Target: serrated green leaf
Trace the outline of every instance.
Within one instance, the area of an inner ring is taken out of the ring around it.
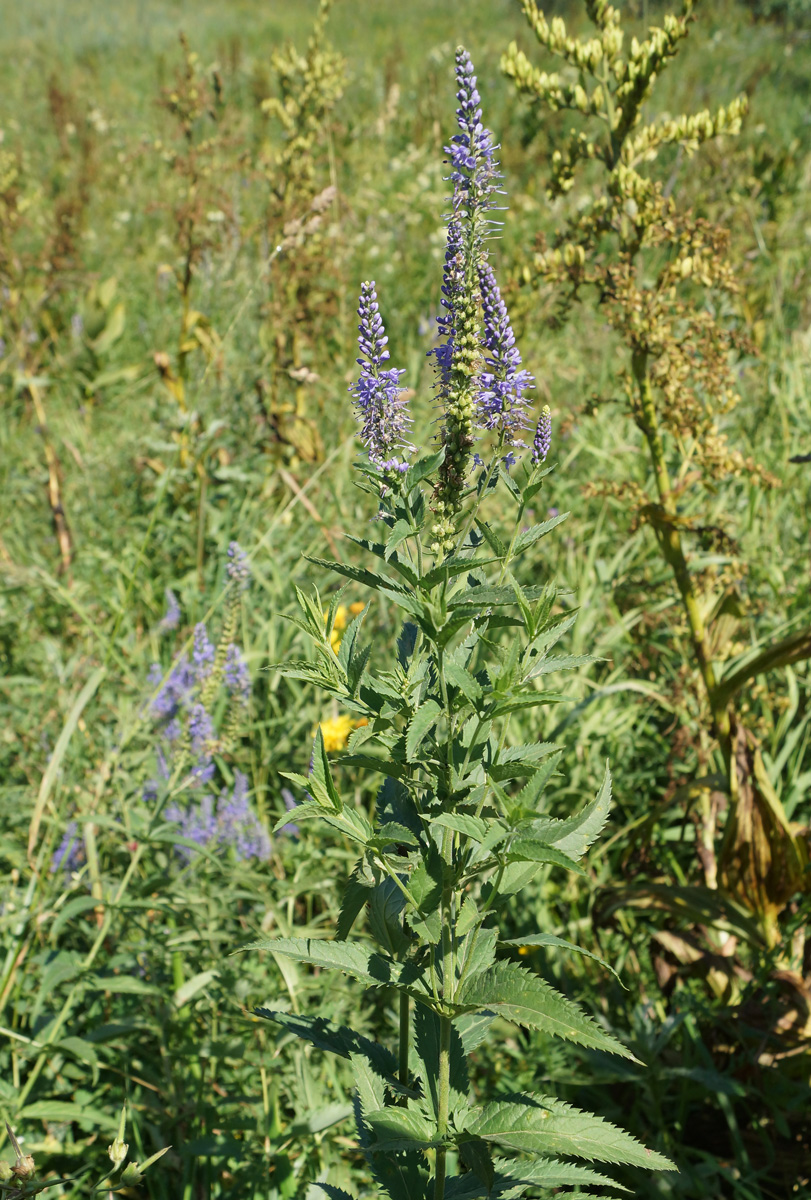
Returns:
[[[325,748],[320,724],[317,728],[313,744],[310,786],[316,800],[320,802],[325,802],[337,812],[341,812],[343,808],[343,803],[333,780],[329,762]]]
[[[405,486],[409,491],[436,471],[444,460],[445,451],[444,447],[435,453],[422,458],[409,468],[406,474]]]
[[[357,865],[349,877],[345,886],[336,928],[336,940],[345,941],[348,937],[354,923],[369,898],[371,890],[360,882]]]
[[[406,739],[406,757],[409,762],[413,762],[417,756],[417,752],[427,734],[434,725],[442,713],[440,705],[433,699],[428,699],[418,708],[409,724]]]
[[[413,1017],[414,1033],[414,1055],[417,1074],[422,1082],[422,1091],[431,1104],[435,1116],[438,1111],[439,1064],[440,1054],[440,1017],[423,1005],[416,1005]],[[469,1084],[466,1055],[458,1029],[452,1027],[450,1049],[450,1103],[452,1107],[468,1102]]]
[[[460,664],[449,659],[445,666],[445,674],[447,683],[451,686],[459,689],[471,704],[476,705],[481,701],[483,690],[481,685],[469,671]]]
[[[508,861],[521,861],[560,866],[579,875],[584,876],[585,872],[575,861],[558,849],[546,843],[531,837],[517,836],[510,842],[506,856]]]
[[[411,536],[414,531],[408,521],[401,518],[395,522],[389,533],[388,537],[385,544],[385,560],[388,561],[399,546]]]
[[[516,557],[522,553],[566,519],[570,514],[564,513],[551,518],[545,522],[535,525],[519,534],[514,542],[513,553]]]
[[[575,1185],[592,1184],[610,1186],[620,1191],[627,1191],[612,1179],[590,1168],[578,1164],[549,1160],[536,1161],[496,1159],[494,1165],[496,1173],[494,1194],[507,1200],[512,1196],[523,1195],[526,1186],[553,1188]],[[519,1193],[517,1184],[524,1185]]]
[[[499,560],[503,560],[506,556],[507,548],[499,536],[486,521],[476,518],[476,525],[480,532]]]
[[[244,946],[241,950],[265,950],[292,958],[298,961],[323,968],[339,970],[373,986],[394,984],[402,977],[404,965],[359,943],[337,942],[307,938],[262,939]]]
[[[523,1096],[512,1100],[494,1102],[471,1114],[465,1131],[489,1141],[493,1141],[516,1150],[545,1155],[570,1155],[594,1162],[613,1163],[662,1170],[675,1170],[674,1164],[664,1156],[645,1147],[624,1130],[555,1098]]]
[[[441,1143],[436,1139],[436,1128],[418,1111],[393,1106],[383,1108],[367,1113],[364,1118],[374,1137],[368,1148],[373,1154],[413,1150],[422,1150]]]
[[[540,819],[532,823],[533,835],[539,837],[574,859],[581,858],[603,830],[609,816],[611,801],[611,776],[609,767],[606,765],[602,784],[595,799],[576,816],[560,821],[549,819]]]
[[[462,834],[476,842],[482,842],[488,833],[489,823],[483,819],[470,815],[455,813],[443,813],[431,820],[431,825],[451,829]]]
[[[524,678],[525,682],[540,676],[563,670],[574,670],[600,660],[595,656],[588,654],[582,655],[568,655],[545,657],[534,665]]]
[[[543,980],[516,964],[501,962],[474,978],[464,981],[456,1000],[467,1007],[491,1010],[517,1023],[541,1029],[550,1034],[589,1048],[605,1051],[638,1061],[627,1047],[607,1033],[582,1009]]]
[[[541,947],[565,949],[589,958],[597,962],[612,974],[624,988],[620,977],[611,965],[605,960],[594,953],[564,939],[551,934],[535,934],[520,938],[499,940],[499,946],[536,947]]]
[[[405,766],[386,758],[360,754],[344,754],[341,761],[344,766],[356,766],[367,770],[379,772],[396,780],[402,779],[406,773]]]

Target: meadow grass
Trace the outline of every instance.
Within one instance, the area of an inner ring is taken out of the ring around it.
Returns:
[[[565,648],[602,659],[566,682],[573,707],[518,726],[517,734],[565,741],[567,769],[555,812],[580,807],[611,757],[616,803],[612,826],[584,881],[549,879],[511,902],[515,930],[528,920],[593,949],[618,967],[627,992],[586,959],[566,973],[536,950],[531,962],[581,997],[649,1066],[643,1074],[505,1025],[499,1053],[478,1065],[481,1086],[497,1077],[506,1089],[545,1088],[616,1120],[677,1161],[683,1174],[641,1183],[640,1196],[767,1198],[802,1194],[808,1184],[808,953],[792,958],[809,911],[801,896],[787,910],[783,945],[768,952],[747,914],[733,905],[678,917],[667,897],[700,881],[692,803],[683,790],[709,763],[685,628],[649,529],[633,527],[623,504],[585,492],[592,480],[647,482],[640,439],[619,403],[588,411],[591,395],[616,396],[617,345],[598,312],[583,307],[564,329],[549,328],[555,296],[521,287],[521,267],[539,229],[551,234],[579,195],[547,204],[547,160],[566,120],[532,113],[499,72],[499,57],[512,38],[533,53],[518,7],[505,1],[336,4],[326,34],[347,61],[347,83],[313,155],[317,182],[339,189],[312,250],[303,248],[303,299],[291,304],[291,326],[303,329],[299,362],[315,376],[303,386],[278,369],[269,317],[267,181],[257,162],[280,133],[258,106],[276,87],[271,55],[289,36],[303,49],[316,11],[309,3],[50,3],[4,4],[0,43],[8,67],[0,100],[1,147],[18,157],[31,201],[18,247],[38,281],[55,202],[75,188],[83,137],[90,163],[76,258],[59,277],[53,344],[36,364],[73,547],[70,571],[62,571],[49,508],[42,429],[18,363],[0,358],[4,403],[0,434],[0,863],[0,1109],[46,1172],[102,1163],[125,1100],[139,1157],[174,1146],[143,1184],[152,1196],[304,1196],[317,1178],[348,1186],[349,1135],[350,1072],[246,1019],[244,1009],[263,1004],[326,1014],[369,1031],[397,1024],[387,994],[366,998],[346,980],[325,1000],[317,980],[295,965],[228,956],[256,934],[328,929],[352,861],[348,847],[320,834],[275,839],[271,861],[247,868],[212,855],[183,868],[141,797],[154,771],[155,727],[146,708],[150,664],[170,665],[200,620],[221,621],[227,542],[236,537],[251,556],[253,578],[238,637],[255,682],[251,709],[236,750],[217,764],[223,783],[246,771],[256,812],[270,825],[284,813],[281,772],[306,770],[314,725],[338,714],[307,686],[266,667],[305,651],[291,624],[292,585],[314,578],[302,555],[350,558],[337,529],[366,530],[370,507],[353,485],[354,427],[346,389],[355,369],[355,301],[361,279],[376,278],[397,363],[407,368],[421,445],[435,434],[429,361],[444,249],[442,148],[449,135],[451,62],[459,41],[472,52],[509,183],[511,212],[495,252],[524,356],[554,414],[557,467],[542,503],[572,515],[541,561],[581,613]],[[753,21],[744,5],[725,3],[701,14],[678,69],[667,75],[656,102],[674,113],[751,94],[743,137],[667,163],[677,194],[731,230],[733,256],[744,287],[743,321],[760,354],[741,365],[742,403],[727,421],[729,439],[781,480],[770,493],[742,483],[719,486],[711,505],[730,524],[747,568],[737,648],[811,624],[808,584],[811,465],[787,461],[811,450],[811,156],[808,151],[811,51],[807,28]],[[198,418],[185,426],[153,356],[176,349],[182,307],[167,272],[180,258],[172,209],[185,186],[170,162],[178,130],[158,100],[179,69],[182,28],[208,80],[216,63],[225,95],[212,181],[229,213],[196,266],[192,302],[221,340],[209,358],[201,346],[189,357],[188,405]],[[802,664],[759,679],[744,698],[773,785],[791,821],[807,827],[811,758],[807,668]],[[48,867],[70,818],[78,817],[91,849],[76,879]],[[720,936],[728,954],[690,968],[696,927]],[[378,600],[369,617],[379,647],[393,644],[393,611]],[[298,404],[324,447],[311,453],[285,421]],[[179,596],[183,620],[177,633],[158,633],[168,587]],[[343,785],[364,806],[375,799],[343,770]],[[31,856],[27,848],[33,811],[42,818]],[[116,290],[102,304],[97,286],[112,278]],[[279,414],[262,398],[277,386]]]

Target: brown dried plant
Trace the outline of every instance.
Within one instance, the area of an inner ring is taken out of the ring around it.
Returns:
[[[656,177],[655,163],[670,147],[689,157],[708,139],[737,135],[748,104],[744,95],[715,111],[648,119],[644,109],[661,72],[676,55],[694,20],[692,0],[626,47],[620,12],[604,0],[586,0],[586,11],[596,30],[591,38],[572,37],[560,16],[548,20],[533,0],[522,0],[523,10],[540,46],[563,62],[560,72],[540,70],[512,43],[501,64],[520,91],[549,110],[574,112],[577,124],[552,156],[549,199],[565,196],[583,175],[590,190],[549,246],[541,237],[534,258],[522,268],[526,284],[557,288],[556,322],[565,321],[587,287],[593,290],[602,315],[619,336],[626,353],[619,379],[629,414],[643,435],[655,491],[649,495],[639,483],[612,490],[631,503],[635,521],[648,523],[675,582],[700,678],[706,724],[720,751],[729,809],[722,838],[717,838],[714,780],[700,780],[694,788],[706,885],[721,886],[756,914],[770,944],[780,942],[779,914],[806,883],[807,843],[800,830],[790,825],[766,771],[755,736],[741,718],[741,692],[761,672],[811,657],[811,630],[806,629],[751,656],[734,658],[743,610],[738,584],[745,569],[730,531],[702,514],[700,496],[714,494],[718,484],[737,477],[758,488],[775,487],[777,481],[730,442],[722,421],[739,401],[733,364],[750,345],[733,319],[740,286],[730,257],[728,231],[678,205],[667,184]],[[726,555],[730,566],[716,573],[696,568],[689,549],[690,539]]]
[[[333,307],[324,294],[331,248],[324,236],[327,217],[338,208],[333,166],[325,170],[324,159],[330,146],[332,115],[346,85],[346,62],[326,41],[325,30],[333,0],[322,0],[304,55],[291,42],[270,57],[275,82],[275,94],[262,98],[261,111],[272,119],[275,130],[260,148],[257,165],[266,187],[265,217],[268,258],[262,339],[270,360],[270,382],[260,384],[258,391],[277,450],[294,466],[296,460],[317,461],[323,457],[323,445],[316,420],[307,411],[307,391],[318,379],[310,367],[315,332]]]
[[[42,442],[47,474],[47,497],[59,552],[59,569],[69,581],[74,548],[65,507],[61,462],[47,417],[46,388],[57,368],[62,344],[70,328],[68,300],[80,286],[85,272],[80,238],[85,227],[96,168],[92,128],[76,98],[52,77],[48,89],[48,104],[60,147],[48,185],[43,183],[26,147],[13,149],[0,145],[0,288],[3,300],[0,310],[0,377],[4,376],[11,396],[21,396],[30,405]]]

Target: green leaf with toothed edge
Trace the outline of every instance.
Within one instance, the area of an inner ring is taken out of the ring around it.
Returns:
[[[532,835],[552,845],[573,858],[581,858],[601,833],[608,819],[611,802],[611,776],[608,764],[606,764],[603,781],[596,797],[578,814],[564,820],[547,819],[543,818],[533,821],[530,827]]]
[[[456,997],[457,1002],[467,1008],[491,1010],[515,1023],[541,1029],[547,1033],[589,1048],[619,1055],[635,1062],[639,1061],[627,1047],[603,1030],[589,1014],[539,977],[513,963],[499,962],[481,974],[464,982]]]
[[[550,1097],[521,1096],[491,1103],[471,1113],[466,1125],[466,1132],[517,1150],[550,1156],[568,1155],[596,1162],[619,1164],[662,1170],[675,1170],[675,1165],[663,1155],[647,1148],[625,1131],[599,1117],[586,1113],[563,1101]]]
[[[536,525],[518,535],[513,546],[513,556],[518,556],[557,526],[567,519],[570,513],[564,513],[551,518],[547,521]]]
[[[439,704],[433,699],[427,699],[416,711],[409,724],[406,739],[406,761],[413,762],[418,756],[418,752],[422,742],[441,716],[442,710]]]
[[[499,940],[499,945],[506,947],[549,947],[565,949],[596,961],[613,975],[624,989],[625,986],[614,968],[607,962],[597,955],[564,939],[551,934],[534,934],[521,938]]]
[[[437,1138],[435,1126],[419,1112],[411,1109],[391,1106],[379,1109],[365,1114],[365,1122],[374,1136],[367,1148],[373,1154],[426,1149],[432,1146],[441,1144]]]
[[[371,986],[388,986],[400,983],[416,985],[418,976],[413,965],[400,963],[362,944],[305,938],[280,938],[257,941],[240,948],[240,952],[251,950],[264,950],[292,958],[300,962],[323,968],[339,970]]]
[[[587,1167],[576,1164],[551,1160],[497,1159],[493,1160],[494,1176],[492,1187],[486,1190],[469,1174],[456,1177],[448,1181],[445,1200],[517,1200],[525,1195],[529,1188],[556,1188],[569,1185],[594,1184],[613,1187],[617,1192],[628,1192],[612,1179]],[[615,1200],[611,1195],[594,1196],[590,1193],[577,1192],[577,1200]],[[568,1192],[560,1195],[572,1195]]]

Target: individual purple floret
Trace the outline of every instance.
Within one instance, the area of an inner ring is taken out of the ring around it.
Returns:
[[[251,692],[251,686],[250,673],[237,644],[233,643],[227,649],[224,671],[224,677],[225,685],[234,697],[247,705]]]
[[[229,561],[227,567],[227,573],[230,579],[238,581],[240,585],[240,590],[246,590],[250,581],[251,573],[247,554],[235,540],[230,542],[227,552]]]
[[[176,629],[180,623],[181,613],[180,607],[176,596],[172,590],[168,588],[165,589],[166,609],[165,613],[158,626],[158,632],[168,632]]]
[[[356,414],[362,426],[360,437],[367,449],[370,463],[382,471],[401,471],[407,468],[406,457],[416,449],[405,437],[412,422],[399,380],[404,371],[394,368],[385,370],[381,367],[390,357],[386,345],[388,340],[380,314],[374,282],[362,282],[358,311],[360,317],[358,342],[361,356],[356,360],[361,367],[360,379],[349,388],[355,399]]]
[[[478,421],[481,427],[499,432],[508,446],[518,447],[526,445],[519,436],[529,425],[525,393],[535,387],[534,377],[521,366],[521,357],[506,307],[492,268],[484,261],[478,269],[484,320],[484,343],[485,351],[484,368],[481,373],[481,389],[477,398]]]
[[[546,459],[551,443],[551,412],[549,406],[545,405],[538,420],[533,441],[532,463],[537,466]]]
[[[85,863],[85,849],[83,841],[78,837],[78,824],[76,820],[71,820],[67,825],[61,841],[52,857],[50,870],[53,874],[61,868],[69,875]]]
[[[205,624],[201,622],[195,626],[194,635],[194,640],[192,656],[198,680],[202,680],[208,675],[215,658],[215,648],[209,638]]]

